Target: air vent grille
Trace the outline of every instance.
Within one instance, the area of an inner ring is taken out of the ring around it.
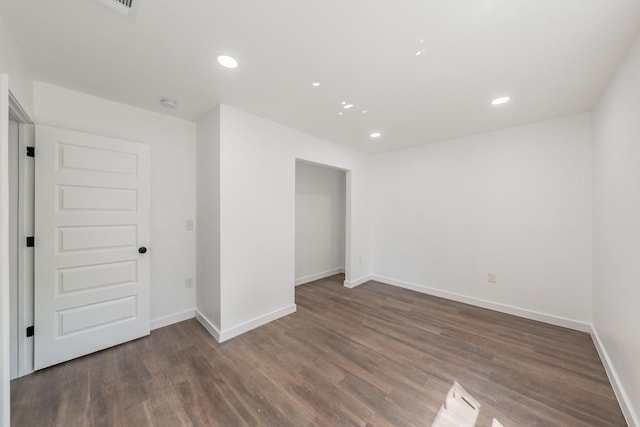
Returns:
[[[97,0],[105,6],[118,12],[124,15],[130,15],[133,10],[134,0]]]
[[[132,7],[132,4],[133,0],[112,0],[114,1],[125,7],[130,8]]]

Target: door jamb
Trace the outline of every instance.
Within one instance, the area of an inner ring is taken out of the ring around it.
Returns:
[[[25,242],[27,236],[33,236],[34,220],[34,161],[26,156],[26,146],[34,146],[35,138],[34,123],[13,94],[9,90],[9,115],[12,120],[18,122],[19,128],[18,142],[19,146],[18,155],[18,243]],[[18,265],[18,305],[17,309],[18,321],[18,378],[33,372],[33,337],[26,337],[26,327],[33,325],[33,294],[34,290],[33,271],[34,256],[32,250],[27,252],[21,243],[18,248],[18,255],[17,259]]]

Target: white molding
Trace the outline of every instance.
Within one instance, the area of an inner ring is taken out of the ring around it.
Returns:
[[[195,314],[195,309],[189,309],[151,320],[150,329],[153,330],[157,329],[177,323],[183,321],[194,318]]]
[[[295,280],[295,286],[301,285],[307,283],[318,280],[338,274],[344,273],[346,269],[342,268],[337,268],[331,270],[302,277]]]
[[[20,123],[28,124],[32,124],[34,123],[26,112],[20,104],[17,99],[11,91],[9,91],[9,114],[12,118],[14,120]]]
[[[445,291],[421,285],[401,281],[380,276],[373,275],[370,279],[385,284],[395,286],[447,299],[472,305],[504,313],[521,317],[588,333],[591,332],[591,325],[588,323],[571,319],[507,305]]]
[[[372,276],[366,275],[354,280],[350,281],[345,280],[343,283],[345,288],[346,287],[352,289],[371,280],[372,280]]]
[[[196,309],[195,310],[195,317],[198,321],[212,336],[217,342],[220,342],[220,335],[221,335],[219,330],[209,319]]]
[[[242,323],[231,328],[221,331],[209,319],[196,309],[195,312],[195,317],[211,335],[215,338],[217,342],[221,343],[277,319],[296,312],[297,308],[296,304],[292,304],[282,308],[263,315]]]
[[[221,343],[256,328],[275,320],[293,313],[297,311],[297,307],[295,303],[290,305],[255,318],[228,329],[223,330],[220,334],[219,341]]]
[[[28,236],[34,235],[34,197],[35,165],[33,160],[29,161],[26,155],[18,155],[19,180],[18,185],[18,204],[20,211],[18,218],[18,238],[21,242]],[[20,247],[18,251],[18,330],[23,331],[34,322],[34,252],[25,247]],[[20,334],[22,339],[18,338],[19,370],[19,377],[34,373],[34,337],[28,337],[24,334]],[[24,122],[19,122],[19,153],[26,153],[26,147],[35,145],[35,125]],[[27,118],[24,112],[17,115],[23,119]]]
[[[8,120],[9,116],[8,99],[9,78],[7,74],[0,74],[0,426],[9,427],[11,406],[10,401],[10,320],[9,311],[10,307],[9,300],[10,293],[9,280],[9,240],[8,236],[9,228],[8,218],[9,214],[8,165],[8,145],[9,125]]]
[[[603,363],[606,373],[614,391],[616,397],[629,427],[640,427],[640,418],[632,406],[631,401],[624,388],[620,380],[616,370],[601,339],[596,330],[595,326],[591,325],[591,336],[597,351]]]

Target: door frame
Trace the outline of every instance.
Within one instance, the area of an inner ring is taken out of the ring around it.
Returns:
[[[8,235],[9,227],[9,205],[8,180],[9,176],[8,165],[9,110],[9,76],[1,73],[0,78],[0,306],[0,426],[8,427],[10,423],[10,351],[9,300],[9,275],[8,271],[9,263]]]
[[[18,327],[17,342],[11,344],[17,345],[18,363],[18,378],[33,372],[33,337],[26,337],[26,327],[33,325],[33,310],[34,302],[33,298],[34,284],[33,278],[34,256],[32,248],[26,249],[25,242],[27,236],[33,235],[34,221],[34,160],[26,156],[26,146],[34,146],[35,140],[34,123],[13,94],[9,90],[9,118],[18,123],[18,154],[17,159],[10,159],[18,162],[18,210],[17,223],[18,229],[17,266],[17,284],[17,325],[9,324],[9,327]]]

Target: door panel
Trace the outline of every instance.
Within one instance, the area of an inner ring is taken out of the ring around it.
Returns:
[[[149,245],[149,147],[138,143],[38,125],[36,129],[35,279],[35,369],[39,369],[141,337],[149,334],[149,252],[140,255],[137,248]]]

